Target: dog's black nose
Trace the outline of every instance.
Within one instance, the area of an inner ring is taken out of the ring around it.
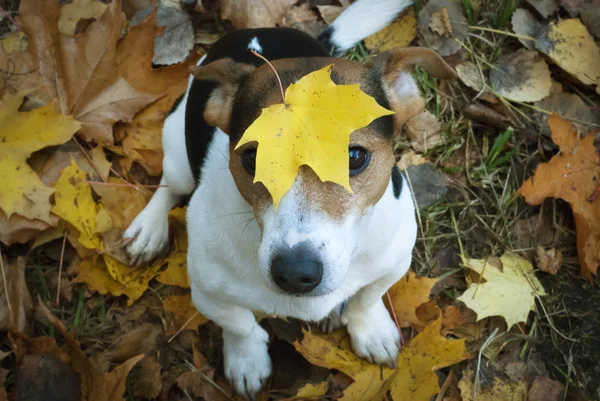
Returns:
[[[276,284],[283,290],[289,293],[297,294],[301,294],[309,292],[318,286],[322,280],[323,270],[323,266],[314,253],[309,245],[304,242],[290,249],[283,250],[273,258],[271,265],[271,274]]]

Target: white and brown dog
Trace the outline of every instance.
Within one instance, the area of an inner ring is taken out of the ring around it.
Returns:
[[[411,73],[415,64],[437,78],[453,78],[455,73],[435,52],[421,48],[403,48],[379,55],[368,65],[329,56],[333,53],[340,54],[367,36],[388,25],[412,0],[357,0],[316,40],[297,30],[283,28],[240,30],[227,35],[215,44],[198,65],[183,97],[177,102],[165,122],[163,132],[164,156],[162,186],[124,234],[132,240],[127,250],[138,265],[149,261],[168,245],[168,211],[191,193],[187,214],[188,238],[188,269],[195,308],[223,328],[225,373],[237,391],[252,399],[271,373],[267,332],[257,323],[253,311],[323,323],[331,329],[346,325],[355,354],[372,362],[395,366],[400,347],[398,330],[381,300],[384,293],[408,271],[417,230],[412,196],[396,165],[391,138],[406,120],[422,110],[424,104]],[[333,182],[322,182],[310,168],[303,166],[290,190],[283,196],[276,212],[267,189],[260,183],[253,183],[257,145],[234,149],[242,134],[267,106],[281,102],[281,94],[272,70],[249,51],[256,50],[273,63],[285,87],[311,72],[333,63],[332,80],[338,84],[358,84],[383,107],[396,111],[394,116],[381,117],[350,135],[349,170],[352,194]]]

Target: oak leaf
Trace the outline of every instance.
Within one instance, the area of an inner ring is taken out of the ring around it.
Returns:
[[[304,340],[293,342],[294,347],[312,364],[339,370],[350,376],[355,381],[344,392],[344,396],[338,400],[382,401],[386,399],[389,391],[394,401],[427,401],[440,390],[435,370],[458,363],[468,357],[465,347],[465,340],[448,340],[440,335],[441,325],[441,314],[437,320],[428,326],[404,347],[398,358],[398,368],[394,370],[367,362],[357,357],[350,349],[348,338],[340,338],[346,332],[339,332],[327,335],[320,335],[304,331]]]
[[[336,85],[330,78],[332,64],[305,76],[287,88],[285,94],[285,104],[275,104],[263,110],[261,115],[247,129],[237,145],[236,149],[250,142],[258,142],[255,182],[262,182],[272,195],[274,205],[276,209],[284,194],[288,191],[296,177],[299,166],[308,165],[322,181],[332,181],[351,191],[349,183],[348,156],[349,137],[352,132],[366,126],[379,117],[394,114],[381,106],[372,98],[360,90],[359,84],[347,85]]]
[[[391,287],[388,292],[399,323],[401,327],[407,327],[412,326],[421,329],[426,325],[417,316],[417,308],[423,304],[428,302],[431,290],[438,281],[438,279],[432,279],[424,277],[418,277],[411,269],[407,274]]]
[[[553,140],[562,151],[548,162],[539,165],[536,170],[535,175],[523,183],[519,191],[529,205],[539,205],[548,197],[560,198],[569,203],[573,211],[577,232],[577,247],[579,255],[581,274],[588,278],[597,273],[600,256],[600,201],[590,201],[590,197],[598,188],[597,178],[600,173],[600,167],[594,141],[595,136],[594,131],[581,139],[570,122],[555,114],[548,118]]]
[[[473,283],[458,299],[466,304],[471,309],[477,313],[477,320],[492,316],[501,316],[505,319],[509,329],[518,322],[526,322],[530,311],[535,309],[535,297],[546,295],[543,287],[534,274],[532,264],[523,258],[511,253],[506,253],[499,258],[501,266],[497,266],[491,259],[466,259],[463,264],[480,275],[487,282],[481,283]]]
[[[14,96],[5,95],[0,105],[0,180],[3,184],[3,188],[0,192],[0,208],[9,218],[14,214],[18,214],[30,219],[38,219],[51,225],[50,210],[50,196],[54,191],[43,184],[39,177],[29,166],[26,162],[27,158],[34,152],[49,146],[57,145],[68,141],[81,126],[72,117],[58,114],[53,103],[29,112],[18,112],[22,103],[24,94],[20,93]]]

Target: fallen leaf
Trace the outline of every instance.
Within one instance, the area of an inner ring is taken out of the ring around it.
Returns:
[[[556,11],[558,10],[559,6],[559,0],[527,0],[528,3],[535,8],[542,17],[547,18]]]
[[[154,52],[152,62],[157,65],[170,65],[179,63],[185,60],[190,54],[194,46],[194,32],[191,19],[186,12],[176,7],[163,5],[165,4],[159,2],[158,6],[157,17],[158,24],[163,33],[155,37],[154,44]]]
[[[467,318],[467,314],[459,309],[461,308],[451,305],[443,310],[442,325],[450,330],[454,330],[460,327],[466,322]]]
[[[480,69],[474,64],[470,62],[463,62],[465,63],[458,64],[455,69],[459,78],[464,84],[478,92],[484,90],[485,86],[485,79]]]
[[[124,16],[121,10],[121,0],[116,0],[110,3],[107,10],[99,19],[94,21],[83,33],[74,38],[58,33],[59,5],[52,0],[25,0],[20,3],[19,14],[23,22],[23,30],[29,35],[31,52],[39,59],[40,72],[46,88],[50,96],[57,99],[62,113],[74,115],[77,120],[83,123],[80,133],[86,140],[93,140],[100,143],[113,144],[112,125],[117,121],[129,121],[137,111],[157,98],[135,90],[119,75],[115,57],[117,41],[120,37],[124,22]],[[100,51],[89,52],[92,48]]]
[[[465,107],[462,112],[465,117],[477,123],[484,125],[488,125],[497,128],[498,130],[505,131],[511,125],[511,121],[503,114],[499,113],[492,108],[488,107],[481,103],[477,102]]]
[[[318,20],[317,13],[312,9],[308,3],[303,3],[294,6],[287,11],[282,21],[281,25],[284,26],[294,28],[304,32],[315,38],[316,38],[327,28],[326,24]]]
[[[405,176],[409,182],[416,206],[420,209],[425,208],[444,198],[448,192],[448,179],[431,163],[422,163],[424,164],[410,166],[406,169]]]
[[[54,325],[65,341],[63,349],[69,356],[71,360],[71,365],[80,378],[81,392],[81,401],[122,401],[125,390],[127,376],[129,371],[145,356],[141,355],[131,358],[108,373],[102,373],[93,368],[90,362],[81,350],[79,342],[67,330],[63,323],[50,312],[40,300],[39,307],[42,315],[53,325]]]
[[[493,383],[485,387],[483,385],[477,392],[475,397],[474,392],[474,375],[472,369],[468,368],[463,371],[463,376],[458,384],[463,401],[507,401],[524,400],[527,394],[527,386],[524,380],[515,383],[507,380],[503,380],[498,377],[493,377]]]
[[[58,219],[55,215],[50,215],[51,225],[43,221],[37,219],[31,220],[19,215],[14,214],[9,218],[7,218],[5,213],[0,209],[0,242],[1,242],[8,246],[14,243],[24,243],[28,242],[36,236],[40,232],[58,224]]]
[[[142,323],[134,328],[118,336],[116,341],[109,350],[104,352],[103,357],[107,362],[122,362],[141,354],[147,354],[156,349],[157,340],[163,331],[159,324]],[[148,398],[155,398],[153,397],[145,397]]]
[[[583,24],[585,25],[589,32],[597,38],[600,38],[600,2],[597,0],[588,0],[583,7],[581,11],[580,17]]]
[[[429,325],[403,348],[398,359],[398,368],[394,370],[361,360],[350,350],[348,338],[339,338],[340,333],[325,334],[315,334],[304,331],[302,341],[293,342],[294,347],[312,364],[344,372],[353,379],[354,383],[344,390],[344,394],[339,400],[381,401],[387,399],[386,395],[389,391],[394,401],[408,400],[417,401],[427,401],[440,390],[437,377],[434,371],[457,363],[468,357],[465,347],[465,340],[448,340],[440,336],[441,315],[435,322]]]
[[[188,242],[186,224],[186,208],[175,208],[169,213],[170,221],[169,232],[173,234],[174,238],[174,248],[169,256],[167,260],[168,263],[167,268],[155,279],[164,284],[177,286],[185,288],[189,288],[189,278],[187,270],[187,254]]]
[[[280,23],[287,12],[298,0],[280,0],[274,1],[252,0],[221,0],[221,4],[220,11],[222,19],[230,20],[235,28],[240,29],[253,28],[274,27]]]
[[[15,330],[21,332],[30,332],[33,315],[33,303],[25,278],[25,271],[27,267],[27,260],[23,257],[18,257],[16,263],[5,263],[5,261],[0,259],[2,271],[0,277],[0,331],[4,331]]]
[[[558,274],[558,270],[562,265],[563,261],[563,257],[562,252],[558,251],[558,253],[554,247],[548,250],[544,250],[541,246],[537,246],[537,256],[536,261],[539,269],[547,273],[554,275]]]
[[[274,207],[277,208],[280,200],[291,186],[301,166],[308,165],[322,181],[330,181],[338,184],[350,191],[348,168],[348,151],[349,135],[354,131],[367,125],[376,118],[394,113],[379,105],[376,100],[361,91],[358,84],[348,85],[336,85],[330,78],[332,64],[301,78],[286,89],[285,104],[276,104],[264,109],[261,114],[247,129],[238,143],[236,149],[250,142],[258,142],[255,182],[262,182],[272,196]],[[324,117],[324,111],[331,117]],[[280,132],[274,137],[271,133]]]
[[[529,205],[539,205],[548,197],[560,198],[569,203],[575,217],[577,232],[577,245],[582,275],[588,278],[597,274],[600,251],[600,202],[588,200],[598,188],[597,177],[599,173],[598,158],[594,144],[594,132],[580,139],[570,122],[553,113],[548,120],[552,134],[553,141],[562,151],[547,163],[540,164],[537,168],[535,175],[523,183],[519,191]]]
[[[406,133],[411,142],[411,146],[415,151],[423,153],[444,141],[441,135],[442,125],[434,114],[427,110],[423,110],[421,113],[409,119],[405,124]]]
[[[547,295],[533,272],[533,267],[529,261],[511,253],[506,253],[499,258],[501,266],[497,266],[489,259],[467,259],[463,261],[465,265],[486,280],[484,283],[472,283],[467,290],[457,299],[463,302],[471,309],[476,312],[478,321],[488,316],[501,316],[505,319],[509,329],[515,324],[521,322],[526,322],[530,311],[535,310],[535,297]]]
[[[73,0],[72,2],[64,5],[60,8],[60,17],[58,21],[58,29],[61,34],[69,36],[75,36],[78,23],[82,20],[98,19],[106,10],[108,6],[99,0]]]
[[[70,141],[53,149],[48,158],[40,161],[40,165],[36,166],[30,161],[31,166],[38,174],[45,185],[52,186],[58,179],[63,169],[69,166],[73,159],[81,169],[89,176],[92,181],[99,181],[107,179],[111,168],[111,164],[106,157],[101,145],[96,147],[90,151],[86,151],[86,155],[80,150],[75,141]]]
[[[438,281],[438,279],[432,279],[425,277],[417,277],[413,271],[409,270],[407,274],[391,287],[388,291],[396,316],[401,327],[407,327],[411,326],[421,329],[426,325],[416,316],[416,309],[421,305],[429,301],[431,289]]]
[[[593,38],[579,19],[564,19],[556,23],[552,22],[536,37],[535,48],[545,54],[555,63],[561,68],[576,78],[584,84],[589,85],[600,85],[600,70],[597,65],[600,65],[600,51]]]
[[[501,96],[513,101],[522,102],[532,102],[541,100],[549,95],[552,84],[550,73],[548,66],[544,60],[537,52],[524,49],[521,49],[515,53],[510,53],[500,58],[494,65],[490,72],[490,79],[492,88]]]
[[[191,295],[187,295],[166,297],[163,301],[163,307],[165,311],[170,317],[168,321],[168,327],[166,331],[167,336],[173,335],[183,328],[198,331],[198,327],[209,320],[197,311],[192,302]]]
[[[20,31],[12,32],[7,35],[4,35],[0,41],[2,46],[3,50],[7,53],[23,52],[27,50],[28,44],[28,39],[24,32]]]
[[[312,383],[308,383],[301,387],[298,391],[295,396],[287,398],[281,401],[318,401],[322,399],[327,393],[329,386],[328,382],[322,382],[316,384]]]
[[[23,100],[23,92],[14,96],[6,94],[0,104],[0,180],[3,184],[3,191],[0,191],[0,208],[9,218],[14,214],[19,214],[31,220],[36,219],[52,224],[50,216],[50,196],[54,191],[43,184],[40,179],[25,161],[34,152],[49,146],[57,145],[68,141],[79,128],[80,124],[71,117],[62,115],[56,112],[54,103],[39,108],[29,112],[18,112]]]
[[[535,38],[542,30],[543,26],[531,12],[523,8],[519,8],[515,10],[511,19],[513,30],[516,34],[522,36],[517,39],[529,50],[535,50]],[[522,37],[529,37],[533,39],[526,39]]]
[[[551,133],[548,124],[548,117],[554,112],[566,119],[573,120],[575,128],[580,132],[584,132],[590,125],[594,123],[594,116],[589,106],[576,94],[561,92],[556,92],[538,102],[535,103],[536,108],[545,112],[536,113],[536,119],[539,123],[542,133],[550,136]]]
[[[109,214],[113,227],[123,230],[127,229],[132,222],[147,204],[150,199],[152,194],[149,189],[131,186],[120,186],[124,183],[121,179],[114,177],[110,177],[107,184],[117,184],[113,186],[109,185],[98,185],[90,184],[94,192],[100,196],[100,206]]]
[[[559,401],[564,399],[564,385],[556,381],[550,379],[546,377],[539,376],[535,378],[529,390],[527,401]]]
[[[331,5],[317,5],[317,8],[320,14],[324,21],[328,24],[332,24],[339,15],[344,11],[344,7]]]
[[[0,96],[10,93],[14,94],[20,92],[28,93],[31,98],[41,98],[41,104],[51,103],[52,99],[41,87],[43,86],[39,72],[37,58],[27,49],[20,51],[16,51],[23,47],[23,43],[24,39],[19,35],[11,34],[11,42],[8,52],[4,47],[4,45],[0,46],[0,70],[7,72],[0,77]],[[27,37],[27,44],[30,42]]]
[[[80,381],[78,375],[68,363],[53,355],[47,354],[36,354],[32,355],[26,355],[20,362],[18,370],[16,372],[16,384],[13,390],[16,400],[49,400],[72,401],[81,401]]]
[[[364,39],[365,46],[370,50],[377,53],[391,50],[397,47],[402,47],[407,46],[413,41],[416,36],[417,28],[417,24],[414,12],[411,10],[380,31]]]
[[[468,30],[468,22],[460,6],[456,3],[450,0],[430,0],[420,11],[418,17],[418,29],[422,44],[434,50],[443,56],[448,56],[457,52],[462,48],[459,41],[464,43],[466,39]]]
[[[414,165],[421,165],[430,162],[421,155],[416,153],[412,149],[407,151],[403,152],[401,158],[396,164],[401,171],[405,171],[409,166]]]

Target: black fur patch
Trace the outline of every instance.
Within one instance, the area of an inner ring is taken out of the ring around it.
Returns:
[[[395,198],[398,200],[402,191],[403,181],[402,175],[398,166],[396,165],[392,168],[392,173],[391,177],[393,186],[393,193]]]

